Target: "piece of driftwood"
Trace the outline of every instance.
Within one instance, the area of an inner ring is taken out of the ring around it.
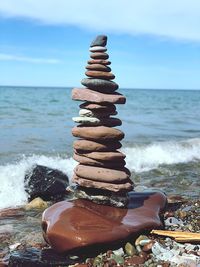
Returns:
[[[173,231],[157,230],[153,230],[152,229],[151,234],[154,234],[162,236],[166,236],[174,238],[177,242],[195,242],[200,241],[200,233],[185,232],[177,231]]]

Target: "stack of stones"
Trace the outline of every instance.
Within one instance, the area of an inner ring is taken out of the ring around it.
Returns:
[[[106,52],[107,36],[99,35],[92,43],[90,47],[91,58],[88,62],[85,73],[88,78],[84,78],[81,82],[86,88],[75,88],[72,92],[72,100],[85,101],[80,106],[79,116],[73,118],[73,121],[80,124],[72,129],[72,135],[79,138],[73,143],[74,153],[74,159],[79,162],[74,171],[73,181],[78,185],[76,192],[81,192],[82,196],[88,198],[92,195],[92,200],[99,200],[109,202],[116,202],[119,207],[124,201],[119,202],[119,198],[125,200],[124,196],[133,189],[133,184],[130,178],[130,171],[125,166],[125,155],[118,150],[121,146],[120,140],[124,139],[124,133],[118,129],[113,128],[122,124],[121,120],[112,116],[117,115],[115,104],[123,104],[127,101],[124,96],[116,92],[118,85],[112,81],[115,77],[111,72],[109,56]]]

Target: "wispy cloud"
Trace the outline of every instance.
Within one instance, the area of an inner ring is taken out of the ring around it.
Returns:
[[[40,23],[74,25],[79,27],[83,27],[87,29],[104,32],[112,32],[130,34],[148,34],[158,36],[162,36],[179,40],[200,41],[200,0],[169,0],[165,1],[157,0],[104,0],[99,1],[93,0],[42,0],[7,0],[0,2],[0,14],[5,17],[20,17],[33,19],[42,22]]]
[[[23,62],[39,64],[57,64],[61,62],[61,61],[57,59],[43,58],[37,58],[22,56],[15,55],[11,54],[8,54],[0,53],[0,61],[14,61]]]

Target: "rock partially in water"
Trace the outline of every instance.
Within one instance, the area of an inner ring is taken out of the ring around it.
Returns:
[[[129,192],[129,202],[127,208],[119,208],[97,204],[87,200],[75,200],[71,202],[67,201],[63,201],[55,204],[49,208],[43,213],[42,226],[45,240],[58,252],[65,252],[73,249],[77,249],[92,246],[110,244],[114,242],[122,241],[131,236],[145,230],[154,229],[162,227],[162,223],[159,218],[159,212],[165,207],[166,201],[165,195],[161,193],[141,193]]]
[[[37,197],[41,197],[44,200],[62,199],[63,197],[66,193],[66,188],[69,184],[69,181],[67,175],[62,172],[58,170],[54,169],[44,166],[39,165],[35,165],[32,169],[28,170],[25,176],[25,189],[26,191],[29,195],[29,199],[31,200]]]

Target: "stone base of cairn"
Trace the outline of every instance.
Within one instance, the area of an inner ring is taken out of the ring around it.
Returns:
[[[73,118],[74,122],[80,124],[72,129],[72,135],[79,138],[73,143],[74,153],[74,159],[79,162],[78,166],[74,170],[73,182],[79,186],[74,190],[77,197],[93,200],[98,203],[104,203],[119,206],[124,206],[127,202],[126,194],[133,189],[133,183],[130,178],[130,171],[125,166],[125,155],[118,150],[122,147],[120,142],[124,137],[124,133],[115,127],[122,125],[121,119],[114,117],[117,113],[115,104],[125,104],[126,98],[122,95],[116,92],[119,85],[112,80],[116,77],[111,71],[109,57],[106,46],[107,40],[107,36],[97,36],[90,46],[90,57],[85,73],[88,78],[84,78],[81,82],[85,87],[72,89],[72,100],[85,101],[80,106],[79,116]]]

